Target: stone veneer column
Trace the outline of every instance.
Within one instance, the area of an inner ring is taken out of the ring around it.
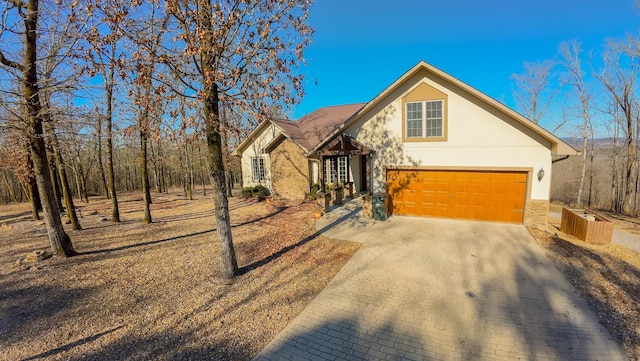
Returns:
[[[531,226],[542,229],[546,229],[547,223],[547,218],[549,207],[549,200],[532,200],[530,199],[526,201],[525,206],[523,224],[526,226]]]

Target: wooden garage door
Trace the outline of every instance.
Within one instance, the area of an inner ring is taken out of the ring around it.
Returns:
[[[527,177],[527,172],[424,170],[387,170],[388,190],[393,214],[427,216],[461,219],[494,221],[516,223],[521,223],[523,219]]]

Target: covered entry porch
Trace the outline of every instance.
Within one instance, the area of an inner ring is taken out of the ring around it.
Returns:
[[[364,193],[368,193],[371,188],[371,168],[372,160],[371,156],[375,151],[359,142],[347,134],[342,133],[312,154],[319,162],[319,171],[320,191],[325,193],[335,189],[343,188],[345,196],[353,197]]]

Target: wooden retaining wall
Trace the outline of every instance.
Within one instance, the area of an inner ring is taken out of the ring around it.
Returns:
[[[614,223],[603,217],[595,213],[588,210],[573,210],[563,207],[561,223],[561,231],[589,243],[600,244],[607,244],[611,242],[614,227]],[[585,218],[583,214],[589,215],[594,217],[595,221],[590,221]]]

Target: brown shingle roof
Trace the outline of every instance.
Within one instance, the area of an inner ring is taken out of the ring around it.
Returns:
[[[355,104],[336,106],[331,106],[319,109],[295,121],[280,119],[270,119],[273,123],[282,129],[283,133],[293,141],[308,151],[314,148],[338,127],[364,106],[367,103],[359,103]]]

